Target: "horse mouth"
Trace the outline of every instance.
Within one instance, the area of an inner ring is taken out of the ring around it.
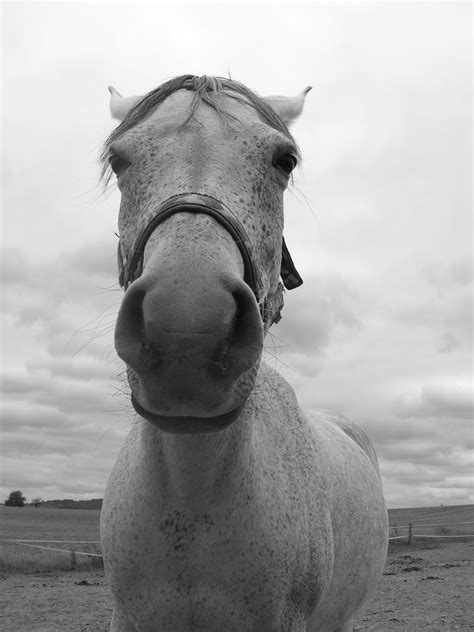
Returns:
[[[211,417],[177,416],[170,416],[147,411],[140,403],[132,392],[131,398],[131,402],[136,412],[142,417],[161,430],[173,434],[202,434],[218,432],[223,430],[232,424],[239,416],[246,402],[244,402],[233,409],[223,414]]]

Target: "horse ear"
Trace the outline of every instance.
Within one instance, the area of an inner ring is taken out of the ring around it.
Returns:
[[[124,119],[133,106],[137,104],[142,97],[138,96],[124,97],[113,87],[109,85],[108,89],[111,95],[110,104],[110,109],[112,117],[121,121]]]
[[[267,104],[271,106],[281,119],[289,126],[302,112],[306,95],[312,88],[312,86],[308,86],[295,97],[275,96],[262,97]]]

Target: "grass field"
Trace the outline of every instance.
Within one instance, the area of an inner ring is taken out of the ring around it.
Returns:
[[[71,554],[32,548],[8,542],[13,539],[36,540],[52,540],[48,543],[37,542],[39,546],[95,553],[100,553],[100,544],[68,544],[60,541],[98,542],[100,511],[25,507],[19,508],[2,506],[0,508],[0,570],[65,570],[71,568]],[[100,558],[76,555],[77,568],[90,568],[101,566]]]
[[[474,505],[457,505],[455,506],[442,506],[426,508],[411,508],[395,509],[389,510],[389,519],[391,527],[390,532],[390,536],[400,536],[409,534],[407,526],[410,522],[413,526],[412,532],[414,537],[422,535],[451,536],[459,535],[474,534]]]
[[[414,508],[390,509],[389,512],[390,523],[407,524],[410,522],[415,525],[418,524],[431,524],[435,523],[452,524],[465,521],[474,521],[474,505],[456,505],[454,506],[441,506],[426,508]]]
[[[95,553],[100,553],[100,545],[85,543],[97,542],[99,538],[99,528],[100,512],[95,510],[39,508],[30,507],[16,508],[0,506],[0,570],[65,570],[71,568],[71,550]],[[407,531],[406,526],[410,522],[414,525],[413,534],[459,535],[466,534],[474,534],[474,505],[397,509],[389,510],[389,519],[392,526],[391,535],[405,535]],[[66,549],[69,553],[36,549],[8,542],[13,539],[36,540],[49,540],[53,542],[37,544],[50,548]],[[83,569],[98,567],[102,564],[99,558],[76,555],[77,567]],[[430,528],[416,525],[435,525]],[[77,543],[64,543],[65,540]]]

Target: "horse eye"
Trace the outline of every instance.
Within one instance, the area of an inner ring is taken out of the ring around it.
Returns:
[[[288,175],[290,175],[297,165],[297,159],[295,155],[291,154],[285,154],[277,159],[274,164]]]
[[[112,169],[116,175],[119,175],[121,171],[122,171],[127,167],[129,163],[123,158],[117,154],[114,154],[109,157],[109,163]]]

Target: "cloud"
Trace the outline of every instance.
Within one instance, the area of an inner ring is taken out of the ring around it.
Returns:
[[[77,333],[86,337],[89,331],[92,337],[112,325],[120,298],[118,283],[115,279],[115,256],[108,254],[113,250],[108,243],[97,242],[67,254],[61,253],[54,259],[46,262],[33,260],[18,250],[7,248],[2,253],[2,280],[4,288],[4,312],[17,326],[43,332],[51,345],[61,334],[73,336]],[[91,321],[91,311],[94,315]]]
[[[1,381],[3,425],[2,439],[3,461],[3,489],[7,495],[9,487],[21,488],[27,496],[55,497],[102,496],[109,471],[133,415],[127,397],[122,396],[123,378],[117,377],[123,370],[113,351],[112,332],[120,294],[110,289],[116,287],[113,251],[108,243],[91,243],[68,253],[62,253],[49,261],[36,261],[18,250],[9,249],[3,253],[2,279],[4,286],[4,318],[3,341],[10,360],[9,365],[3,364]]]
[[[460,377],[447,375],[421,384],[413,384],[391,403],[387,397],[386,418],[381,420],[371,420],[367,426],[376,445],[386,492],[393,506],[414,506],[418,504],[415,499],[423,496],[425,505],[442,503],[449,504],[474,502],[474,492],[472,481],[472,452],[474,445],[472,433],[472,414],[473,410],[472,391],[469,376]]]
[[[168,77],[185,72],[231,75],[262,93],[295,93],[310,82],[315,85],[295,129],[306,162],[296,176],[298,192],[287,200],[285,236],[306,285],[286,295],[283,319],[267,340],[267,356],[294,386],[303,407],[336,409],[368,429],[378,451],[390,506],[464,502],[472,497],[466,482],[466,458],[472,442],[466,386],[472,370],[471,233],[471,59],[470,6],[460,4],[292,6],[290,12],[269,12],[263,7],[253,8],[249,40],[259,44],[260,56],[239,47],[240,28],[231,33],[220,26],[230,23],[249,26],[248,12],[234,7],[199,7],[184,20],[179,8],[146,5],[140,13],[123,4],[112,15],[106,5],[27,5],[10,3],[3,12],[6,20],[4,102],[6,160],[3,184],[5,254],[2,262],[4,389],[6,453],[3,463],[5,491],[20,488],[28,496],[101,496],[117,450],[133,416],[113,348],[113,326],[121,296],[115,270],[117,195],[97,197],[97,154],[112,125],[108,114],[106,85],[113,83],[126,94],[149,90]],[[186,36],[177,41],[171,29],[156,40],[156,19],[179,23]],[[280,33],[294,54],[275,60],[271,52]],[[218,32],[224,33],[210,48],[195,45]],[[79,46],[85,25],[90,25],[87,50]],[[148,59],[167,60],[162,65],[143,63]]]
[[[419,417],[445,416],[448,418],[473,419],[473,398],[472,385],[465,380],[451,380],[445,379],[437,383],[423,385],[420,389],[414,392],[404,394],[400,401],[398,415],[408,418]]]
[[[423,504],[455,501],[448,498],[458,481],[463,492],[454,496],[468,502],[473,500],[470,484],[472,439],[472,396],[470,339],[471,335],[470,279],[465,258],[447,262],[427,262],[421,267],[416,261],[408,261],[402,268],[374,270],[371,276],[356,270],[340,285],[331,274],[324,280],[310,278],[286,307],[284,313],[288,332],[276,327],[278,339],[293,343],[278,350],[280,362],[270,359],[294,387],[301,405],[309,410],[328,409],[337,411],[360,424],[368,433],[376,447],[390,506],[407,506],[409,497],[405,497],[401,490],[408,486],[412,490],[411,505],[417,505],[416,498],[424,497]],[[444,354],[439,353],[440,342],[447,331],[456,338],[457,344]],[[311,316],[321,310],[325,318]],[[309,342],[316,331],[316,345]],[[444,481],[453,481],[449,490]],[[430,280],[424,279],[428,269]],[[315,299],[314,286],[319,296]]]
[[[441,294],[451,291],[456,288],[468,288],[472,285],[473,277],[473,269],[472,260],[468,258],[461,258],[463,259],[449,262],[433,262],[422,267],[422,276],[429,284],[437,288]]]
[[[420,455],[415,453],[411,458],[403,455],[398,458],[387,459],[383,457],[379,459],[384,480],[384,487],[385,495],[391,499],[391,506],[400,507],[429,506],[444,504],[463,504],[472,503],[474,499],[474,492],[472,482],[472,455],[458,449],[446,451],[445,455],[435,455],[430,459],[420,459]],[[455,462],[457,467],[452,467]]]
[[[283,319],[275,330],[277,339],[282,340],[292,353],[301,353],[313,356],[318,353],[322,353],[334,337],[341,338],[356,329],[362,327],[362,310],[361,299],[356,289],[342,278],[335,275],[320,276],[306,278],[306,286],[310,288],[310,293],[303,291],[297,291],[292,295],[286,295],[286,302],[288,306],[282,312]]]

